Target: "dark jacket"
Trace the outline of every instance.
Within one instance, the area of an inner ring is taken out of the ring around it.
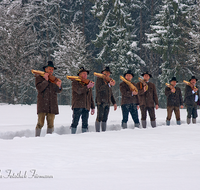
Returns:
[[[122,97],[121,104],[121,105],[128,104],[133,104],[131,103],[139,105],[138,95],[133,95],[132,97],[132,91],[131,91],[129,86],[125,82],[121,82],[120,85],[120,89]],[[136,84],[132,82],[133,85],[136,86]]]
[[[158,105],[158,99],[155,85],[153,83],[149,82],[147,83],[148,85],[148,89],[145,93],[144,90],[144,88],[142,83],[140,82],[138,82],[136,86],[138,89],[138,94],[139,102],[140,106],[153,107],[154,107],[154,103],[156,105]]]
[[[62,87],[60,90],[59,87],[57,85],[46,80],[41,76],[40,75],[36,75],[35,82],[36,88],[38,92],[37,99],[37,114],[40,113],[44,113],[59,114],[58,108],[57,97],[57,93],[59,93],[62,91]]]
[[[197,93],[198,97],[199,99],[199,90],[197,91],[198,92],[193,94],[192,91],[193,91],[191,87],[188,85],[186,85],[185,90],[184,102],[186,106],[194,106],[196,104],[195,101],[195,96]]]
[[[108,83],[103,79],[98,77],[96,83],[95,88],[96,86],[96,102],[99,106],[102,102],[103,103],[110,105],[112,102],[112,104],[116,104],[116,102],[112,92],[112,87],[109,87]]]
[[[167,106],[173,106],[180,107],[178,106],[183,105],[183,100],[181,90],[179,87],[175,87],[176,90],[175,93],[171,92],[171,89],[168,87],[166,87],[165,90],[165,94],[167,98]]]
[[[92,109],[96,108],[95,107],[92,95],[92,91],[91,87],[89,90],[86,84],[79,82],[74,80],[72,83],[72,109],[77,108],[84,108],[88,110]]]

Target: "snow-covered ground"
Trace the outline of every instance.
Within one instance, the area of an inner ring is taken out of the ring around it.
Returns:
[[[37,122],[36,105],[12,105],[0,104],[0,111],[1,118],[0,129],[0,186],[2,190],[9,190],[13,189],[18,190],[45,190],[43,189],[53,190],[57,189],[62,190],[130,190],[200,190],[200,118],[197,119],[197,124],[188,125],[185,123],[186,117],[186,110],[182,108],[181,113],[182,125],[177,127],[174,115],[172,116],[171,126],[165,126],[166,109],[159,109],[156,111],[157,123],[157,128],[151,128],[148,121],[148,129],[134,129],[132,120],[129,117],[128,129],[124,130],[120,130],[121,117],[121,108],[114,112],[112,106],[111,108],[108,123],[108,131],[99,133],[94,132],[94,124],[96,115],[89,117],[89,133],[80,134],[80,124],[76,135],[71,135],[69,129],[71,122],[72,112],[69,106],[59,106],[60,114],[56,116],[55,123],[55,133],[51,135],[46,135],[46,124],[42,131],[42,137],[35,138],[34,135],[35,126]],[[200,110],[198,112],[200,116]]]

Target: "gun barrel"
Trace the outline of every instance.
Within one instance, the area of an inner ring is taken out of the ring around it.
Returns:
[[[33,70],[33,69],[30,71],[34,74],[38,74],[42,76],[44,76],[45,72],[37,70]]]
[[[68,76],[67,74],[66,78],[72,80],[81,81],[81,78],[78,76]]]
[[[113,81],[115,82],[115,80],[109,77],[106,77],[106,75],[99,73],[94,72],[94,74],[93,72],[94,76],[96,76],[100,78],[106,78],[104,79],[108,82]]]
[[[135,91],[138,92],[138,88],[137,90],[136,86],[134,86],[131,82],[127,80],[122,76],[120,76],[120,79],[123,81],[130,87],[131,91]]]

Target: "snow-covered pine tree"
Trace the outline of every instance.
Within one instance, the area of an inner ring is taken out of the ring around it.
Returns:
[[[135,26],[134,30],[135,29],[137,37],[137,39],[139,42],[139,53],[138,55],[143,59],[146,64],[146,65],[141,68],[142,71],[150,71],[154,77],[158,75],[160,70],[159,65],[160,67],[160,61],[159,57],[156,53],[149,49],[142,45],[147,42],[147,38],[145,34],[146,33],[151,33],[151,29],[150,26],[153,22],[154,15],[158,13],[160,9],[160,5],[162,1],[163,0],[148,0],[150,1],[142,0],[131,0],[132,4],[132,13],[131,11],[132,17],[136,19]],[[158,82],[158,81],[153,78],[153,83],[154,81],[157,86]]]
[[[0,6],[1,17],[0,21],[1,25],[0,30],[0,39],[1,43],[0,58],[1,90],[2,101],[9,103],[26,103],[30,104],[35,100],[36,94],[35,96],[34,80],[32,75],[30,71],[35,63],[34,58],[35,36],[32,31],[22,24],[22,21],[24,17],[22,3],[16,0],[17,1],[7,2],[6,6]]]
[[[134,40],[136,36],[134,34],[134,21],[131,16],[130,12],[131,2],[123,0],[119,0],[107,1],[100,0],[95,2],[95,4],[92,8],[92,12],[101,22],[100,26],[100,31],[96,38],[93,42],[97,47],[101,49],[100,53],[97,56],[97,60],[102,66],[106,65],[111,67],[111,69],[118,79],[120,74],[122,74],[126,69],[132,69],[137,76],[140,72],[140,66],[144,63],[141,58],[137,55],[138,47],[138,42]]]
[[[161,83],[160,94],[159,98],[160,102],[167,102],[163,100],[167,99],[164,94],[165,84],[167,82],[175,75],[180,83],[185,79],[187,79],[193,72],[193,68],[188,66],[187,61],[187,53],[188,47],[186,42],[189,37],[188,29],[189,25],[187,17],[190,10],[191,6],[187,4],[184,0],[164,0],[161,9],[158,14],[155,15],[155,24],[151,25],[152,33],[146,34],[150,43],[144,45],[160,54],[162,58],[161,70],[162,72],[158,78]]]
[[[96,57],[96,55],[98,51],[97,49],[91,41],[91,40],[96,38],[96,35],[99,31],[98,24],[99,26],[99,20],[93,16],[93,15],[91,12],[91,8],[93,5],[93,3],[89,0],[70,0],[68,1],[67,2],[67,18],[69,18],[69,19],[65,21],[67,22],[69,26],[72,23],[79,27],[85,37],[86,43],[88,44],[87,49],[90,53],[91,52],[93,57]],[[93,58],[90,62],[90,65],[93,66],[93,71],[98,66],[96,61]]]
[[[90,0],[71,0],[67,2],[68,13],[70,20],[68,21],[69,25],[72,21],[75,25],[79,25],[81,30],[87,39],[85,40],[89,43],[90,39],[94,38],[98,30],[98,23],[99,23],[97,19],[93,17],[93,16],[90,10],[93,4]]]
[[[63,99],[67,100],[66,104],[70,104],[69,96],[70,98],[71,96],[71,91],[70,93],[71,85],[71,81],[66,79],[67,74],[68,75],[72,75],[77,76],[77,73],[80,67],[83,66],[87,69],[92,70],[92,65],[90,65],[91,60],[91,56],[87,49],[88,44],[86,44],[85,37],[83,33],[79,27],[72,23],[69,27],[68,26],[64,35],[62,44],[59,44],[58,49],[54,52],[53,56],[57,65],[58,65],[58,72],[55,72],[58,77],[63,81],[62,86],[65,91],[64,95],[62,92]],[[93,75],[89,75],[88,78],[92,76]]]
[[[80,27],[76,26],[72,23],[71,23],[70,27],[68,27],[63,38],[63,40],[62,45],[59,45],[58,50],[54,52],[54,55],[55,61],[59,66],[59,68],[61,71],[59,75],[64,78],[68,75],[76,75],[78,70],[82,66],[86,67],[85,66],[89,69],[89,63],[90,55],[87,51],[87,45],[85,41],[85,38],[82,31],[81,32]]]
[[[62,43],[62,34],[65,30],[66,26],[65,21],[67,13],[65,6],[64,6],[66,2],[62,0],[47,0],[49,1],[43,0],[29,0],[24,6],[26,11],[26,15],[24,20],[24,24],[33,30],[37,37],[37,45],[35,48],[37,49],[38,55],[42,60],[38,61],[41,65],[41,66],[45,63],[47,63],[47,61],[52,59],[51,55],[55,52],[54,51],[57,47],[57,45]]]
[[[100,50],[100,52],[97,56],[96,60],[98,61],[102,68],[109,65],[113,73],[112,76],[116,81],[116,84],[113,90],[114,91],[114,95],[118,101],[118,104],[120,104],[120,94],[118,86],[121,81],[118,77],[123,74],[126,70],[131,69],[135,73],[136,77],[141,73],[140,69],[142,64],[144,66],[144,61],[139,57],[137,53],[139,49],[138,46],[138,41],[135,40],[136,37],[134,33],[134,26],[135,22],[132,18],[131,13],[131,1],[121,0],[115,0],[109,1],[99,0],[94,2],[94,6],[92,8],[92,13],[99,19],[101,23],[99,27],[100,31],[96,38],[93,42]]]
[[[189,34],[191,38],[187,41],[189,45],[188,58],[188,65],[193,65],[195,69],[194,70],[194,75],[198,78],[200,78],[200,41],[200,4],[200,0],[196,0],[193,7],[190,12],[189,17],[190,22],[191,26],[190,29]]]

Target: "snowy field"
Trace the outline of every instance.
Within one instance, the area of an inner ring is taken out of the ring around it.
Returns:
[[[0,104],[0,110],[1,119],[0,128],[0,186],[2,190],[56,190],[54,189],[63,190],[200,190],[200,118],[197,119],[197,124],[188,125],[185,123],[186,117],[186,110],[182,108],[181,113],[182,125],[177,127],[174,115],[171,122],[172,126],[165,126],[166,109],[159,109],[156,111],[157,123],[157,128],[151,128],[148,121],[148,129],[134,129],[132,120],[129,117],[128,129],[121,130],[120,125],[122,117],[120,106],[115,113],[111,107],[108,123],[108,131],[99,133],[94,132],[94,124],[96,115],[89,117],[89,133],[80,134],[80,124],[76,135],[70,135],[70,128],[72,113],[70,106],[59,106],[60,113],[55,120],[55,133],[51,135],[46,135],[46,124],[42,131],[42,137],[34,137],[36,122],[37,124],[36,105],[10,105]],[[200,109],[198,113],[200,116]]]

